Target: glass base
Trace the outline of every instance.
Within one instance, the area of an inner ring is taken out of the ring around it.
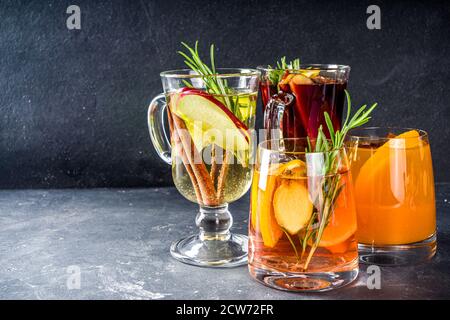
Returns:
[[[435,255],[437,246],[436,239],[436,234],[434,234],[423,241],[401,245],[390,245],[380,246],[364,244],[358,244],[358,250],[361,263],[370,264],[374,264],[384,266],[395,266],[416,264],[422,262],[430,260]]]
[[[176,259],[184,263],[197,266],[206,267],[215,267],[224,268],[240,266],[247,264],[248,240],[248,236],[237,234],[232,234],[225,239],[203,239],[198,235],[194,235],[177,241],[172,244],[170,251],[172,256]]]
[[[358,268],[357,259],[344,271],[336,272],[322,272],[300,273],[279,272],[249,265],[249,271],[253,278],[267,286],[280,290],[295,292],[323,292],[339,288],[349,284],[357,278],[359,270]]]

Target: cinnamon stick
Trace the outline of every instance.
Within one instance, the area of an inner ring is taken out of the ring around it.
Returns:
[[[175,151],[181,158],[187,172],[189,176],[195,192],[197,201],[201,206],[203,203],[203,201],[199,187],[191,166],[184,152],[181,144],[181,140],[179,136],[177,131],[174,126],[171,111],[168,109],[169,128],[171,133],[172,143],[175,147]]]
[[[226,182],[226,177],[228,172],[229,152],[226,150],[224,150],[224,155],[223,160],[218,179],[217,186],[217,196],[219,203],[223,202],[225,186]]]
[[[209,174],[203,161],[193,142],[191,137],[185,125],[183,120],[176,115],[172,113],[173,124],[176,131],[181,142],[183,150],[195,176],[204,205],[211,206],[216,206],[218,203],[215,189]]]
[[[211,163],[210,176],[213,184],[213,186],[215,181],[217,173],[217,169],[216,152],[216,148],[215,144],[212,144],[211,149]]]

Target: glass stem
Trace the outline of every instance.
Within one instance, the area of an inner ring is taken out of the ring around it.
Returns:
[[[219,206],[210,207],[208,206],[200,206],[200,210],[196,217],[196,224],[200,230],[200,239],[203,241],[213,240],[224,241],[228,240],[230,237],[230,229],[232,225],[233,221],[232,217],[228,209],[228,204],[226,203]]]

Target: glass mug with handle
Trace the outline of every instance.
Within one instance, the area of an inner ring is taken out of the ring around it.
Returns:
[[[254,128],[259,77],[259,71],[252,69],[217,69],[217,74],[206,76],[198,75],[189,69],[161,72],[161,76],[164,92],[153,99],[148,109],[148,122],[151,140],[160,157],[172,167],[172,175],[175,186],[184,197],[200,205],[200,209],[195,220],[200,232],[177,241],[173,243],[170,250],[173,257],[182,262],[194,265],[212,267],[231,267],[247,263],[247,236],[229,233],[233,220],[228,208],[228,204],[242,197],[250,187],[252,176],[251,156],[253,152],[253,140],[251,132]],[[211,94],[205,84],[213,82],[224,94]],[[164,124],[164,115],[166,111],[168,116],[170,141],[167,136]]]
[[[315,64],[305,64],[296,69],[281,70],[263,67],[257,67],[261,72],[260,88],[264,114],[264,126],[266,130],[266,139],[277,139],[281,133],[283,138],[300,138],[305,137],[316,138],[320,125],[326,128],[324,114],[325,110],[329,114],[335,130],[340,129],[342,121],[345,97],[345,91],[349,79],[350,67],[345,65]]]

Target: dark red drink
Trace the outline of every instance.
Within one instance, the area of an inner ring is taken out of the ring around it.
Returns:
[[[336,76],[338,69],[324,72],[321,70],[285,71],[281,81],[276,84],[272,83],[268,77],[263,77],[260,86],[263,105],[263,110],[270,108],[267,121],[265,121],[265,129],[276,129],[273,124],[278,122],[273,117],[278,117],[279,112],[271,109],[279,107],[280,102],[285,103],[282,119],[279,119],[279,128],[282,130],[284,138],[292,138],[305,137],[316,138],[319,126],[322,125],[326,134],[328,135],[324,114],[325,110],[330,116],[335,130],[340,129],[342,120],[345,97],[345,90],[347,86],[349,67],[346,67],[345,76],[340,77]],[[269,100],[273,97],[277,98],[277,101]]]

